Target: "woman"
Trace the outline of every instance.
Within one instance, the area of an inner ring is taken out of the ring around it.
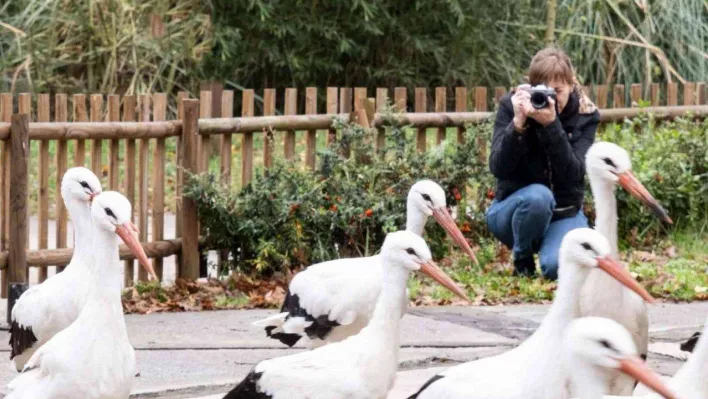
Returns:
[[[555,101],[551,96],[545,108],[537,109],[531,105],[529,85],[523,85],[501,98],[495,122],[490,159],[490,170],[497,179],[495,199],[487,213],[488,228],[503,243],[513,249],[515,274],[531,276],[536,272],[534,254],[538,252],[543,277],[557,279],[558,251],[562,239],[567,232],[575,228],[588,227],[587,219],[582,211],[585,169],[584,162],[585,154],[594,141],[600,117],[595,106],[583,92],[577,83],[571,62],[563,51],[555,48],[547,48],[538,52],[532,59],[528,73],[528,83],[533,86],[542,84],[555,90]]]

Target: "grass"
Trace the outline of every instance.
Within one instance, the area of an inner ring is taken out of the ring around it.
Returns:
[[[651,250],[623,250],[622,261],[629,266],[630,270],[638,281],[644,285],[654,297],[665,300],[678,301],[708,300],[708,235],[705,229],[696,229],[672,232],[668,238]],[[475,266],[465,258],[458,256],[442,261],[447,272],[465,288],[474,305],[486,305],[524,303],[543,303],[551,301],[556,287],[556,283],[539,278],[512,277],[511,259],[507,251],[492,241],[482,243],[479,253],[480,266]],[[428,279],[416,275],[411,277],[408,286],[411,300],[420,305],[445,304],[454,303],[458,301],[448,291],[434,284]]]

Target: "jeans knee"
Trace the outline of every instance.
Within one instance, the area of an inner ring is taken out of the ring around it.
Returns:
[[[544,278],[551,280],[556,280],[558,275],[558,258],[557,254],[543,254],[543,253],[539,255],[539,261],[541,268],[542,273]]]
[[[548,215],[550,216],[555,205],[555,202],[552,191],[546,186],[539,184],[531,184],[528,188],[524,196],[524,201],[529,212],[536,213],[543,215]]]

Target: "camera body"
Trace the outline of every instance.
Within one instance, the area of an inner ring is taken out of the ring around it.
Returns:
[[[547,107],[549,102],[549,97],[556,101],[556,93],[554,89],[541,84],[541,85],[534,86],[528,89],[530,96],[530,102],[533,107],[537,109],[542,109]]]

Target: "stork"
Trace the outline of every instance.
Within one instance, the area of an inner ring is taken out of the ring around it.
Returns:
[[[58,333],[34,353],[27,363],[22,373],[9,384],[6,399],[53,399],[62,398],[109,399],[128,398],[135,380],[136,369],[135,352],[128,340],[121,300],[121,267],[116,234],[122,239],[131,251],[144,265],[148,258],[134,233],[131,221],[131,206],[128,200],[119,193],[109,191],[95,196],[91,209],[93,227],[91,235],[90,282],[85,304],[78,317],[70,326]]]
[[[612,143],[606,142],[597,142],[586,153],[586,165],[595,205],[596,214],[595,229],[606,237],[609,242],[613,258],[619,260],[617,225],[617,206],[614,191],[615,186],[619,185],[649,208],[657,217],[668,223],[672,223],[667,213],[632,173],[630,157],[624,149]],[[612,319],[623,325],[632,335],[641,355],[646,359],[648,348],[648,319],[646,305],[641,298],[601,271],[592,270],[580,293],[580,316],[598,316]],[[610,394],[625,396],[631,395],[636,382],[631,376],[617,372],[611,384]]]
[[[102,192],[100,181],[89,169],[82,167],[75,167],[67,170],[62,179],[60,191],[66,208],[73,224],[74,236],[74,250],[71,260],[63,272],[54,275],[41,284],[33,286],[22,294],[12,309],[10,331],[11,358],[17,371],[21,371],[27,361],[35,351],[55,335],[75,321],[84,305],[89,285],[88,266],[91,250],[91,233],[92,225],[90,205],[91,199]]]
[[[574,396],[580,399],[602,399],[604,395],[608,393],[615,373],[619,372],[627,374],[649,386],[662,397],[669,399],[678,398],[661,380],[659,376],[650,370],[638,355],[636,347],[629,332],[620,324],[611,319],[595,317],[585,317],[574,320],[566,330],[565,338],[563,342],[566,348],[565,359],[566,367],[570,372],[570,382]]]
[[[678,370],[674,376],[667,381],[667,385],[677,393],[682,399],[708,399],[708,337],[708,319],[707,319],[701,335],[693,351],[684,365]],[[634,391],[634,396],[639,396],[654,397],[645,385],[639,384]]]
[[[268,336],[292,347],[304,336],[308,337],[312,346],[317,347],[333,342],[338,342],[361,331],[371,319],[381,285],[382,267],[380,255],[361,258],[346,258],[316,264],[297,274],[291,282],[280,313],[254,323],[257,326],[264,327]],[[419,236],[423,235],[427,217],[432,216],[477,264],[476,256],[447,210],[445,193],[439,185],[429,180],[422,180],[412,186],[407,196],[407,215],[406,230]],[[454,292],[461,297],[465,297],[463,292],[454,285]],[[406,296],[403,301],[408,302]]]
[[[408,399],[439,399],[478,398],[511,399],[543,399],[548,398],[565,399],[571,397],[567,382],[567,371],[561,360],[564,350],[562,343],[564,331],[575,318],[579,317],[579,307],[578,292],[592,269],[601,270],[634,291],[646,300],[651,301],[651,297],[619,262],[612,258],[609,242],[599,233],[589,228],[578,228],[567,233],[561,244],[559,252],[559,279],[555,298],[549,312],[535,333],[519,346],[501,355],[470,362],[445,370],[431,378],[420,390]]]
[[[326,399],[337,398],[360,399],[384,399],[393,384],[398,363],[400,321],[405,307],[406,286],[410,272],[420,270],[447,288],[453,290],[455,285],[451,278],[432,262],[429,248],[421,237],[409,231],[398,231],[386,236],[380,255],[382,267],[380,294],[377,299],[373,315],[368,325],[358,334],[341,341],[310,351],[264,361],[258,364],[239,385],[226,395],[223,399]]]

